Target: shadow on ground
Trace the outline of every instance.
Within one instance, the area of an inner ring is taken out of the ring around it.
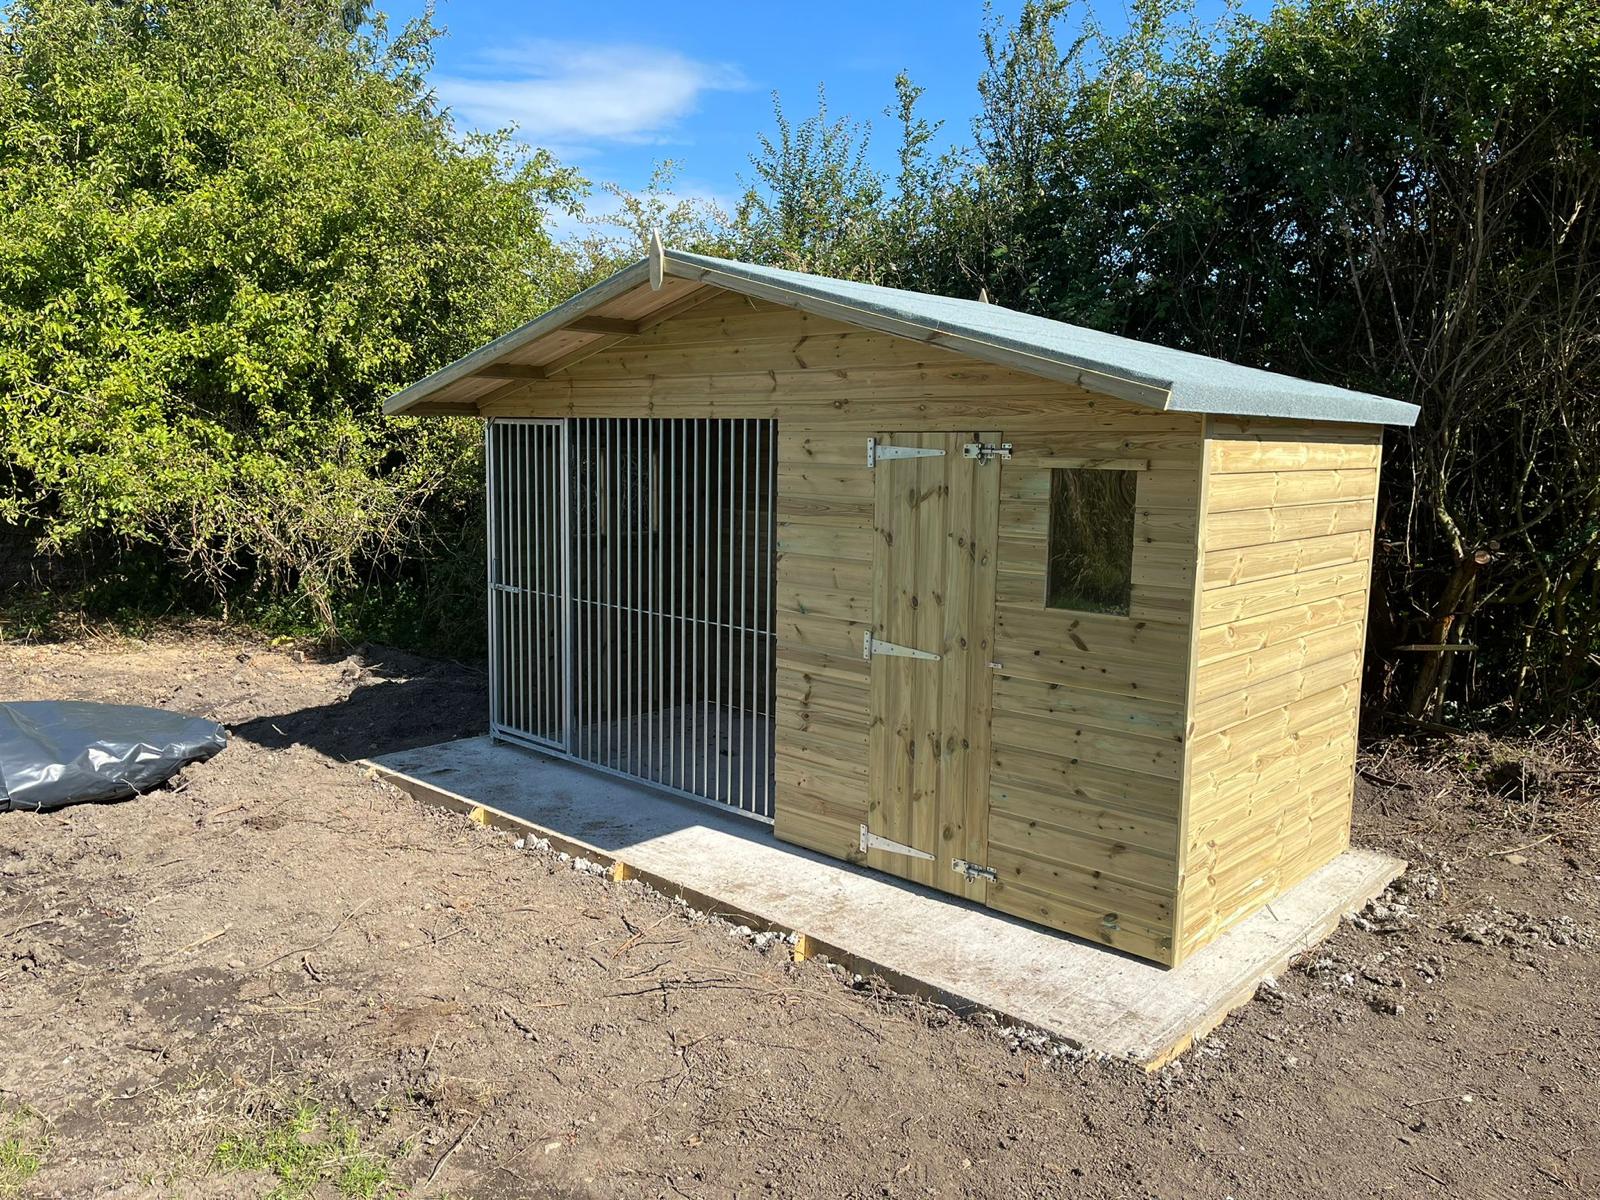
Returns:
[[[458,663],[424,659],[390,647],[366,646],[342,660],[341,679],[351,690],[320,704],[257,718],[232,726],[233,735],[271,750],[301,744],[345,762],[488,732],[487,676],[482,670]]]

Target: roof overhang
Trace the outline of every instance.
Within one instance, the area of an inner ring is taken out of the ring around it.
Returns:
[[[1367,423],[1412,425],[1418,411],[1413,405],[1159,347],[973,301],[960,301],[741,263],[666,249],[654,240],[650,255],[387,399],[383,410],[389,414],[477,413],[482,405],[537,380],[559,379],[569,367],[723,292],[734,292],[959,353],[980,360],[1160,410]]]

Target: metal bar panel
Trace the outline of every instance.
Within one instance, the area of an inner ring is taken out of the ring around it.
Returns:
[[[492,728],[495,735],[548,751],[766,820],[771,818],[774,654],[775,425],[774,421],[576,417],[566,421],[498,419],[485,426]]]

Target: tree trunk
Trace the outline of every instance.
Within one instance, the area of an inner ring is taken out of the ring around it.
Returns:
[[[1492,556],[1488,550],[1478,549],[1461,557],[1446,582],[1435,608],[1426,643],[1438,646],[1447,644],[1461,614],[1459,610],[1475,583],[1479,570],[1491,560]],[[1445,651],[1431,650],[1424,653],[1407,710],[1411,717],[1421,719],[1430,708],[1440,685]]]

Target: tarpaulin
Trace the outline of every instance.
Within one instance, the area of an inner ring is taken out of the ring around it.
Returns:
[[[0,702],[0,813],[12,809],[44,810],[78,802],[114,799],[142,793],[167,779],[186,763],[211,757],[227,745],[227,733],[213,720],[153,708],[74,701]]]

